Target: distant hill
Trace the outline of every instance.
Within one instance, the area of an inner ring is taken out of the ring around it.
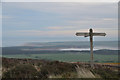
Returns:
[[[56,53],[56,54],[68,52],[71,53],[75,52],[74,53],[82,52],[83,54],[83,52],[88,53],[89,53],[91,52],[87,50],[75,51],[69,51],[71,50],[67,51],[62,51],[55,49],[46,49],[42,48],[39,50],[37,46],[37,48],[35,47],[30,47],[21,46],[17,47],[3,47],[2,50],[2,54],[5,55],[18,54],[41,54],[45,53],[43,54],[47,53],[51,54],[52,53]],[[109,55],[118,55],[118,51],[120,51],[120,50],[114,50],[103,49],[99,50],[95,50],[94,53],[95,54]]]
[[[67,48],[89,48],[90,46],[90,45],[89,41],[65,41],[63,42],[32,42],[23,44],[23,46],[39,47],[44,48],[64,48],[62,47]],[[118,41],[94,41],[93,45],[94,43],[94,47],[98,47],[109,48],[107,47],[111,48],[110,47],[114,48],[112,47],[117,48],[118,48]]]
[[[50,53],[48,54],[53,53],[62,53],[66,52],[73,53],[73,52],[75,53],[82,52],[89,53],[89,41],[67,41],[65,42],[46,42],[42,43],[38,42],[27,43],[21,46],[6,47],[2,47],[2,53],[3,55],[18,54],[41,54]],[[103,54],[107,55],[105,54],[112,55],[117,55],[119,50],[117,49],[118,45],[117,47],[118,44],[117,43],[119,42],[115,41],[94,41],[94,53],[97,54],[101,54],[105,55]],[[63,49],[68,49],[66,50],[61,50]]]

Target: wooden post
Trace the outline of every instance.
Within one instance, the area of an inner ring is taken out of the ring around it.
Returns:
[[[93,62],[94,62],[93,59],[93,30],[91,28],[89,31],[90,36],[89,34],[90,38],[90,47],[91,59],[91,67],[93,68],[94,67]]]

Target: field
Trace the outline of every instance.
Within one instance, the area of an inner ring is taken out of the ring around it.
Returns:
[[[67,53],[69,52],[65,53],[61,53],[63,54],[57,53],[59,54],[54,53],[48,54],[50,53],[42,54],[22,54],[18,55],[18,54],[9,55],[5,55],[2,57],[13,58],[24,58],[39,59],[44,59],[54,61],[54,60],[58,61],[69,62],[89,62],[90,60],[90,54],[86,53],[74,53],[76,54],[72,53]],[[94,61],[98,63],[98,62],[101,63],[117,63],[118,61],[118,55],[106,55],[94,54]]]

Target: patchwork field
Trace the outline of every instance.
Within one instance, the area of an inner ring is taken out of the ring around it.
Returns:
[[[72,53],[65,53],[59,54],[61,53],[57,54],[55,53],[51,54],[47,53],[45,54],[22,54],[18,55],[20,54],[8,55],[3,55],[3,57],[12,58],[25,58],[38,59],[42,59],[54,61],[54,60],[66,62],[89,62],[90,60],[90,54],[86,53],[74,53],[76,54]],[[106,63],[117,63],[118,61],[118,55],[106,55],[94,54],[94,60],[95,62]]]

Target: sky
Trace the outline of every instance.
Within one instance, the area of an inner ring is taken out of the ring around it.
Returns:
[[[107,34],[106,37],[94,37],[94,41],[112,41],[117,40],[118,36],[118,24],[117,20],[118,14],[118,7],[117,3],[97,2],[3,2],[2,5],[2,45],[5,46],[12,46],[21,45],[25,43],[32,42],[51,42],[70,41],[87,41],[90,39],[88,38],[80,37],[76,37],[75,34],[77,32],[89,32],[87,31],[91,28],[93,28],[94,32],[104,32]]]
[[[1,2],[119,2],[119,0],[1,0]]]

